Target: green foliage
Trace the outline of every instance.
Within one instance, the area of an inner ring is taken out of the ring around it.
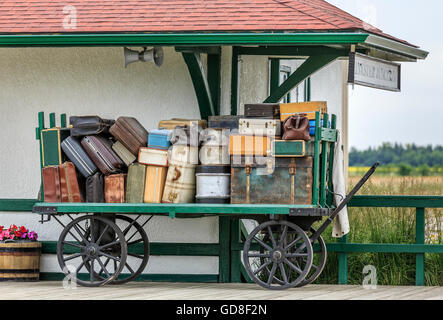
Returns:
[[[367,167],[378,161],[383,165],[389,165],[389,164],[398,166],[403,163],[411,166],[412,167],[418,167],[426,164],[429,167],[443,167],[443,146],[418,146],[414,144],[408,144],[404,146],[401,144],[383,143],[382,145],[376,148],[369,147],[367,150],[358,150],[355,148],[351,148],[349,155],[350,166],[362,167]]]
[[[408,176],[410,175],[412,171],[412,167],[410,165],[403,163],[402,162],[399,166],[399,175],[402,176]]]

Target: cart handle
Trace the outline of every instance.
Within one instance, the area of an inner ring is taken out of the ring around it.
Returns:
[[[376,162],[365,175],[357,184],[346,197],[337,207],[333,212],[330,217],[328,217],[324,224],[321,226],[311,238],[311,242],[315,242],[333,221],[340,212],[350,201],[361,188],[374,173],[380,164],[379,162]]]

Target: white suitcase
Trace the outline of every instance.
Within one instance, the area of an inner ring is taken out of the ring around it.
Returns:
[[[239,134],[244,135],[249,135],[270,136],[281,136],[281,120],[259,119],[252,119],[239,119]]]
[[[170,149],[169,162],[169,163],[178,164],[178,165],[183,164],[187,164],[198,165],[199,157],[199,149],[198,147],[183,145],[172,145],[174,146]]]
[[[168,151],[166,150],[157,149],[149,148],[139,148],[138,162],[142,164],[166,167],[168,166]]]
[[[163,193],[162,203],[194,203],[195,194],[196,188],[195,165],[186,164],[180,165],[176,165],[170,163],[166,179],[165,187]]]
[[[205,145],[200,148],[200,160],[201,164],[209,166],[214,165],[230,165],[230,159],[229,146],[207,145]]]

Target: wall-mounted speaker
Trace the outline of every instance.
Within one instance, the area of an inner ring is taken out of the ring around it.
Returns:
[[[138,61],[145,62],[154,62],[159,68],[163,64],[164,56],[162,47],[154,47],[153,49],[147,50],[145,47],[144,50],[140,52],[126,48],[124,48],[124,60],[125,68],[130,64]]]

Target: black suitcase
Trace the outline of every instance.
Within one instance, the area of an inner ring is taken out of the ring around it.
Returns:
[[[97,134],[109,135],[109,129],[115,122],[115,120],[103,119],[97,116],[70,116],[70,124],[71,128],[70,135],[74,137],[78,137],[90,135],[99,135]]]
[[[91,203],[103,203],[105,202],[104,191],[104,175],[99,172],[98,172],[93,175],[87,178],[86,181],[86,202]]]
[[[71,162],[73,162],[78,171],[86,178],[92,175],[99,170],[90,158],[77,139],[70,136],[64,140],[61,144],[62,149]]]
[[[244,118],[244,116],[242,115],[225,115],[221,116],[209,116],[208,121],[208,128],[221,129],[230,129],[232,130],[237,129],[238,131],[239,125],[239,119]]]
[[[274,119],[280,119],[280,104],[264,103],[262,104],[245,104],[245,117],[248,118]]]

